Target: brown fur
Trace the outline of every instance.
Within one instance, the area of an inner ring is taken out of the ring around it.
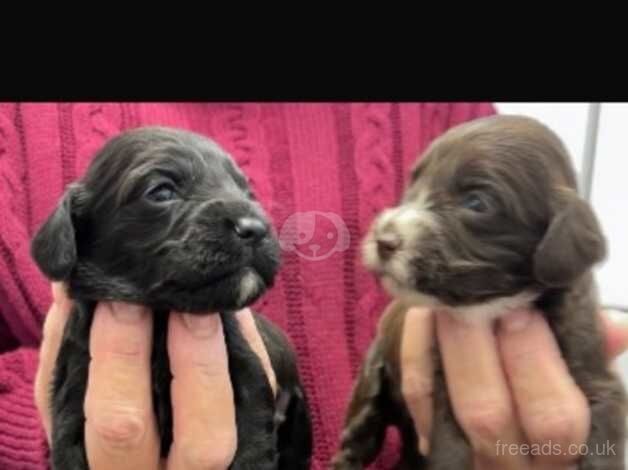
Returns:
[[[534,306],[544,313],[554,333],[571,374],[587,398],[591,411],[591,428],[587,444],[591,449],[608,441],[616,444],[616,455],[585,455],[578,464],[581,470],[624,470],[626,399],[622,383],[607,367],[603,337],[597,319],[599,308],[591,267],[605,257],[605,241],[596,218],[588,203],[578,197],[575,176],[563,145],[554,133],[533,119],[511,116],[495,116],[460,125],[434,141],[416,167],[400,206],[413,204],[422,192],[429,192],[429,209],[433,223],[422,228],[416,239],[406,239],[398,252],[403,250],[409,279],[400,279],[382,257],[371,268],[381,277],[390,277],[398,292],[416,292],[433,299],[439,305],[453,310],[509,296],[522,291],[533,292],[537,299]],[[403,443],[402,456],[397,468],[462,469],[472,469],[472,449],[453,416],[438,352],[435,350],[434,417],[429,458],[417,452],[417,436],[401,393],[399,350],[408,296],[392,303],[382,317],[377,336],[369,350],[353,392],[339,451],[334,460],[334,469],[359,469],[373,461],[380,449],[386,427],[390,425],[400,428]],[[478,213],[460,203],[473,191],[479,191],[488,209]],[[372,243],[378,227],[375,223],[366,243]]]

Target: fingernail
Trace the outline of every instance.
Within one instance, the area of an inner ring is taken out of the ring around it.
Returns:
[[[66,292],[62,283],[60,282],[53,282],[51,286],[53,300],[58,302],[66,296]]]
[[[628,328],[628,314],[618,310],[609,309],[609,310],[604,311],[613,324],[622,328]]]
[[[522,310],[506,315],[501,321],[501,326],[505,331],[510,332],[517,332],[522,330],[529,324],[532,319],[532,313],[527,310]]]
[[[135,323],[140,321],[144,316],[146,312],[146,308],[142,306],[135,304],[131,304],[119,302],[111,302],[110,304],[112,315],[119,321],[126,323]]]
[[[618,310],[608,309],[603,312],[603,318],[605,321],[607,329],[606,334],[606,343],[607,353],[613,362],[619,361],[625,363],[628,352],[628,314]]]
[[[66,289],[62,282],[53,282],[52,285],[52,293],[53,303],[63,312],[70,312],[72,305],[72,301],[69,297]]]
[[[209,337],[217,331],[218,323],[217,319],[211,314],[193,315],[195,314],[183,314],[183,321],[190,332],[195,336],[201,338]]]
[[[424,456],[428,456],[429,452],[429,443],[427,439],[423,437],[419,437],[419,449],[420,453]]]

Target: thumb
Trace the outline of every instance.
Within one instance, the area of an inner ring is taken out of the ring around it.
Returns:
[[[607,357],[611,360],[616,358],[628,349],[628,314],[618,310],[610,309],[602,313],[601,316],[605,338]]]

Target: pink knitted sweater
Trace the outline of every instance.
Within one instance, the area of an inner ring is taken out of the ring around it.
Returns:
[[[122,130],[143,125],[155,124],[185,128],[210,136],[232,154],[252,182],[253,188],[279,229],[294,222],[304,230],[301,241],[283,237],[283,266],[275,286],[256,306],[289,334],[298,352],[300,370],[310,398],[315,440],[315,456],[312,469],[324,469],[335,451],[353,379],[387,299],[360,263],[359,242],[375,214],[398,199],[411,163],[432,139],[453,125],[495,112],[491,104],[340,104],[104,104],[0,104],[0,470],[47,469],[47,449],[32,397],[41,325],[50,301],[49,285],[29,258],[29,239],[54,206],[67,184],[83,173],[95,151],[109,138]],[[394,456],[394,438],[374,468],[384,469]]]

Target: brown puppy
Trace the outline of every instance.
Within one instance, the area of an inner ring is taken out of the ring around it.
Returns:
[[[514,309],[534,307],[545,313],[570,372],[587,398],[592,413],[588,447],[615,442],[616,455],[588,455],[581,458],[579,469],[624,470],[626,398],[621,381],[607,369],[603,343],[596,319],[599,307],[591,267],[605,257],[605,241],[591,207],[578,196],[576,180],[565,148],[555,134],[533,119],[511,116],[495,116],[460,125],[434,141],[412,173],[410,184],[398,206],[379,214],[364,242],[364,261],[397,300],[391,304],[381,320],[379,332],[366,357],[352,396],[339,454],[334,459],[334,469],[359,469],[374,460],[381,446],[386,427],[393,424],[401,431],[403,446],[399,468],[457,470],[472,469],[472,449],[453,416],[439,355],[435,350],[434,418],[429,459],[417,453],[417,436],[400,388],[399,348],[405,312],[411,304],[443,308],[467,321],[489,321]]]

